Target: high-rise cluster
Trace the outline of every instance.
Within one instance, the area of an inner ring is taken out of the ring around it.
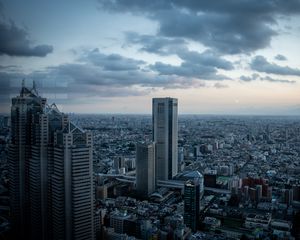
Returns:
[[[92,138],[91,133],[85,132],[70,121],[67,116],[59,111],[55,104],[47,105],[46,99],[39,96],[34,86],[30,90],[23,85],[20,94],[12,99],[11,116],[11,142],[9,147],[10,197],[12,222],[17,236],[29,239],[94,239],[94,221],[93,217],[94,207],[92,156]]]
[[[158,180],[170,180],[177,174],[178,170],[178,129],[178,112],[177,99],[167,97],[169,98],[153,98],[152,107],[153,142],[148,144],[137,144],[137,151],[136,160],[137,168],[136,172],[137,188],[139,195],[146,196],[154,192]]]

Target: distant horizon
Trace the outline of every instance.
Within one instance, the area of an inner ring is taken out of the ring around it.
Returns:
[[[277,117],[300,118],[300,112],[298,115],[294,115],[290,114],[282,115],[278,114],[276,115],[268,114],[270,115],[256,114],[236,114],[226,113],[228,114],[216,113],[178,113],[179,116],[203,116],[208,117],[206,116],[217,117]],[[90,113],[70,112],[66,112],[60,111],[63,113],[69,115],[98,115],[117,116],[127,116],[125,115],[134,116],[134,115],[141,116],[147,116],[151,117],[153,115],[150,113],[110,113],[106,112],[100,113]],[[0,115],[5,116],[10,115],[10,113],[8,112],[0,112]]]

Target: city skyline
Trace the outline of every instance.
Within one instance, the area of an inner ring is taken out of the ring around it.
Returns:
[[[60,111],[55,104],[47,105],[47,99],[39,96],[35,83],[30,90],[23,83],[20,93],[12,99],[11,110],[11,120],[6,116],[0,116],[1,196],[0,202],[2,222],[0,232],[6,239],[16,239],[22,237],[33,239],[180,239],[185,240],[200,239],[256,239],[258,235],[263,239],[298,239],[299,235],[300,184],[299,179],[300,170],[299,157],[300,126],[297,118],[279,117],[270,118],[256,117],[220,117],[182,116],[179,122],[177,116],[178,98],[153,98],[153,106],[152,117],[139,115],[116,116],[106,115],[75,115],[69,117]]]
[[[225,4],[214,1],[208,3],[168,1],[158,1],[153,3],[130,1],[125,5],[120,1],[95,0],[83,3],[79,1],[52,2],[42,2],[31,0],[25,4],[14,1],[0,1],[0,27],[2,32],[0,48],[0,60],[1,96],[0,113],[9,113],[10,98],[17,93],[24,77],[27,83],[35,80],[41,95],[56,103],[63,112],[92,113],[151,113],[151,98],[170,96],[180,99],[179,114],[211,114],[300,115],[300,77],[300,68],[297,55],[300,24],[299,23],[300,5],[299,1],[270,1],[229,1]]]

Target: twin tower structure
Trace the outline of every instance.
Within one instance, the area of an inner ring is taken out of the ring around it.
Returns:
[[[153,98],[152,103],[152,111],[153,143],[143,143],[137,144],[136,163],[136,177],[137,191],[139,195],[146,197],[155,191],[155,188],[159,180],[165,181],[173,178],[178,172],[178,101],[176,98]]]
[[[48,239],[89,240],[95,238],[94,223],[94,197],[92,151],[92,136],[90,132],[85,132],[70,121],[67,116],[59,111],[55,104],[48,105],[45,98],[40,97],[34,86],[31,90],[23,85],[20,95],[12,99],[11,116],[11,139],[8,158],[9,165],[11,214],[13,227],[16,239],[44,240]]]

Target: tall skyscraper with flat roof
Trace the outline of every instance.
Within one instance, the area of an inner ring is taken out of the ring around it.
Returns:
[[[177,174],[178,170],[178,100],[174,98],[168,98],[153,98],[152,106],[153,130],[153,141],[156,145],[156,155],[155,159],[156,177],[157,180],[166,180],[171,179]]]
[[[136,147],[136,185],[138,194],[143,197],[147,197],[152,193],[155,191],[155,144],[153,143],[139,143]]]

